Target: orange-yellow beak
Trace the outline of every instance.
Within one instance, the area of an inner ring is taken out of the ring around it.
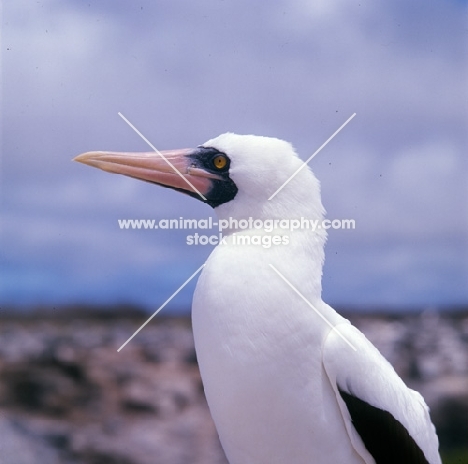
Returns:
[[[200,146],[194,149],[185,149],[137,153],[121,152],[88,152],[77,156],[74,160],[112,173],[121,174],[177,190],[199,199],[214,208],[233,199],[238,191],[237,187],[229,176],[230,160],[226,155],[211,147]]]
[[[202,201],[207,201],[206,197],[212,187],[212,180],[223,180],[222,176],[207,171],[198,167],[195,159],[196,149],[181,149],[156,152],[133,153],[125,152],[88,152],[75,157],[74,160],[109,172],[128,176],[190,193],[194,196],[200,196]]]

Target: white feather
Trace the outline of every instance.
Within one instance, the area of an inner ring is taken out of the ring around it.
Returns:
[[[330,382],[333,387],[343,415],[350,438],[358,450],[362,446],[361,442],[350,422],[349,414],[337,388],[347,392],[373,406],[388,412],[404,426],[419,447],[424,453],[430,464],[440,464],[440,457],[438,451],[438,439],[433,425],[429,416],[429,409],[419,393],[407,387],[391,365],[362,333],[349,323],[342,323],[329,332],[323,347],[323,364]],[[351,349],[344,341],[342,336],[357,349]]]
[[[217,247],[209,258],[196,288],[193,304],[193,326],[196,349],[208,403],[230,464],[327,464],[331,463],[370,464],[375,463],[352,426],[346,406],[337,391],[337,384],[373,405],[387,409],[409,430],[432,464],[438,464],[437,439],[422,398],[407,388],[391,367],[367,339],[321,299],[321,280],[326,234],[325,229],[269,232],[289,234],[290,244],[286,246],[240,246],[234,242],[235,234],[267,234],[261,230],[238,231],[228,230],[227,243]],[[324,212],[320,198],[320,184],[308,167],[304,168],[269,202],[268,197],[302,164],[290,144],[280,140],[262,137],[225,134],[204,144],[224,152],[231,160],[229,174],[239,189],[235,199],[216,208],[219,219],[267,219],[304,218],[322,220]],[[314,306],[315,311],[273,271],[270,263]],[[356,345],[357,351],[352,350],[329,326],[336,326]]]

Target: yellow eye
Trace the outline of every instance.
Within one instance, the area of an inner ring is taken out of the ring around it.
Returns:
[[[227,165],[227,161],[226,157],[222,155],[217,155],[213,160],[213,164],[216,169],[222,169]]]

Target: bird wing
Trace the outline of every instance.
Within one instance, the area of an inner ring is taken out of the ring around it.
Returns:
[[[325,338],[322,350],[322,357],[324,368],[336,396],[349,437],[355,449],[363,458],[364,462],[369,463],[369,453],[374,459],[376,464],[396,463],[429,464],[440,464],[440,457],[438,451],[438,439],[429,415],[429,409],[419,393],[408,388],[390,364],[359,330],[346,321],[334,327]]]

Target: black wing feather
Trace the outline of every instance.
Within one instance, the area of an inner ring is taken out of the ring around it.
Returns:
[[[377,408],[354,396],[346,392],[339,390],[341,396],[349,410],[353,425],[360,436],[366,448],[376,461],[376,464],[429,464],[423,452],[410,435],[405,427],[387,411]]]

